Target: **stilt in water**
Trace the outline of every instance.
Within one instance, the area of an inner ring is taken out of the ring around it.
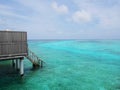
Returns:
[[[42,60],[40,66],[42,69],[43,65],[43,61]]]
[[[15,62],[16,61],[12,60],[12,66],[15,67]]]
[[[23,58],[21,58],[20,61],[20,75],[23,76],[24,74],[24,67]]]
[[[33,64],[33,69],[39,68],[39,65],[37,65]]]
[[[37,65],[33,64],[33,68],[37,67],[35,66]]]
[[[19,59],[17,59],[16,62],[16,70],[20,71],[19,70],[20,68],[19,65]]]

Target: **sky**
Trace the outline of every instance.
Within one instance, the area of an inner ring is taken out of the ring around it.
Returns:
[[[5,29],[16,31],[27,31],[28,35],[28,39],[120,39],[120,0],[0,0],[0,30],[7,30]]]

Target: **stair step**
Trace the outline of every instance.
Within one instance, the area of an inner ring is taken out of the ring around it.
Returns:
[[[43,61],[36,55],[34,54],[36,53],[34,53],[28,49],[28,56],[25,57],[33,63],[33,65],[42,67],[43,65]]]

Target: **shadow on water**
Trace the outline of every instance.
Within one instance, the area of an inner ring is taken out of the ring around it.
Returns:
[[[39,72],[39,68],[31,68],[33,67],[29,68],[31,67],[25,68],[25,74],[22,78],[19,74],[19,71],[16,70],[14,66],[13,68],[11,61],[3,61],[1,62],[0,63],[0,83],[1,81],[0,86],[0,90],[4,90],[9,88],[8,87],[12,88],[16,86],[17,87],[21,87],[21,86],[25,87],[25,86],[29,80],[30,79],[31,79],[33,75],[34,77],[34,75],[38,70]],[[19,90],[17,88],[14,90]]]
[[[4,62],[0,62],[0,79],[1,83],[0,84],[0,88],[4,87],[8,87],[10,85],[18,83],[24,83],[24,80],[20,77],[19,76],[19,75],[18,71],[14,68],[13,69],[12,65],[10,61],[4,61],[6,62],[2,61]]]

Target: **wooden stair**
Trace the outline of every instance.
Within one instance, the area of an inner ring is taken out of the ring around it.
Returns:
[[[27,54],[26,58],[31,61],[34,67],[39,66],[42,68],[43,66],[43,62],[44,64],[43,60],[41,60],[36,54],[35,56],[35,52],[34,54],[31,50],[28,49],[28,56]]]

